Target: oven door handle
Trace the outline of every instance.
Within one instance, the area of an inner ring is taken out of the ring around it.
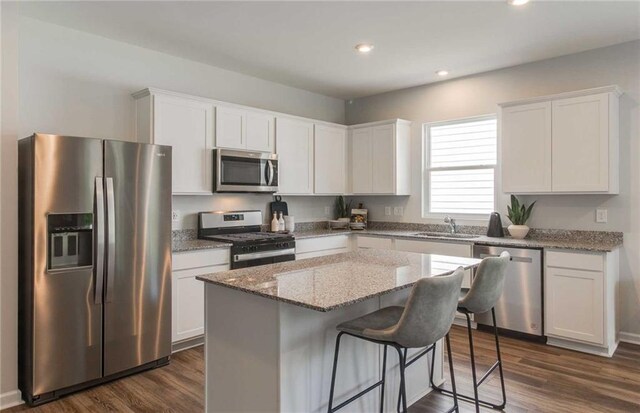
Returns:
[[[291,248],[289,249],[279,250],[260,252],[244,254],[236,254],[232,257],[234,262],[240,262],[252,260],[257,259],[281,256],[295,254],[295,248]]]

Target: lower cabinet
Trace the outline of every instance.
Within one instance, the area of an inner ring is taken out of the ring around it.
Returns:
[[[617,347],[616,299],[618,292],[618,251],[607,253],[580,253],[557,250],[547,250],[545,257],[545,332],[549,344],[607,356],[611,356]]]
[[[172,287],[172,343],[177,343],[204,335],[204,283],[196,279],[196,276],[229,270],[229,249],[219,249],[205,250],[173,253]]]
[[[349,235],[337,235],[333,236],[329,236],[314,238],[296,239],[296,259],[303,259],[329,255],[347,252],[351,251],[351,241]]]

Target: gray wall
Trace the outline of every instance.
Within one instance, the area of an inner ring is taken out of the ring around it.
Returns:
[[[2,50],[3,64],[2,113],[1,212],[1,272],[0,365],[0,395],[17,389],[16,363],[17,295],[17,172],[16,168],[17,138],[37,132],[132,140],[134,135],[133,101],[131,93],[146,87],[156,87],[333,122],[344,123],[344,101],[228,71],[100,37],[25,18],[17,18],[14,4],[2,3]],[[194,211],[230,208],[257,208],[265,211],[269,196],[232,196],[174,197],[175,206],[184,213],[184,219],[174,225],[178,227],[195,227]],[[289,197],[292,214],[299,214],[298,220],[324,219],[324,204],[331,205],[332,199],[324,198],[318,202],[309,197]]]
[[[529,225],[542,228],[582,229],[624,231],[625,242],[621,255],[622,330],[640,335],[640,152],[638,123],[639,119],[640,81],[640,40],[623,44],[442,82],[358,99],[347,103],[347,124],[354,124],[397,117],[412,120],[412,197],[356,197],[369,208],[372,219],[417,222],[433,222],[421,216],[421,185],[422,123],[495,113],[499,102],[615,84],[619,85],[625,92],[621,100],[621,155],[620,166],[621,194],[616,196],[590,195],[564,195],[525,197],[526,202],[538,200]],[[405,212],[403,217],[384,216],[384,206],[404,206]],[[595,209],[600,207],[608,208],[608,224],[595,223]],[[504,218],[507,200],[503,194],[498,204]],[[486,223],[482,220],[468,223]]]

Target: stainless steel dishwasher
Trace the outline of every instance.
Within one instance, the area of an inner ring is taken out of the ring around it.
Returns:
[[[495,246],[473,245],[473,257],[480,258],[499,256],[501,252],[508,251],[512,258],[507,268],[506,278],[503,293],[495,308],[497,324],[500,329],[518,333],[516,335],[543,337],[543,327],[542,266],[541,259],[542,253],[541,249],[507,248]],[[490,312],[477,315],[475,319],[479,326],[493,326]]]

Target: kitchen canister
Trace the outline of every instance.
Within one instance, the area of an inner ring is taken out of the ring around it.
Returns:
[[[294,232],[295,228],[295,220],[293,216],[286,216],[284,217],[285,225],[285,230],[292,232]]]

